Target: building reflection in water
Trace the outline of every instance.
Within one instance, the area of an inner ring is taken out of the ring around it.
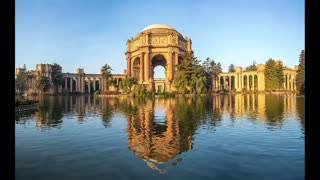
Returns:
[[[36,121],[36,126],[40,128],[59,128],[63,119],[76,116],[77,121],[81,123],[89,118],[100,119],[104,127],[109,128],[116,114],[123,114],[127,121],[127,137],[128,149],[133,152],[139,158],[146,162],[149,167],[163,173],[167,170],[160,168],[163,163],[170,163],[175,166],[182,162],[182,158],[179,154],[192,150],[194,135],[199,126],[204,126],[215,131],[222,121],[230,120],[233,124],[245,119],[253,122],[264,123],[269,130],[281,127],[286,117],[294,117],[300,121],[303,133],[304,131],[304,98],[289,95],[241,94],[235,95],[216,95],[204,97],[189,98],[179,97],[171,99],[156,98],[152,99],[144,98],[146,99],[120,97],[108,98],[95,98],[91,96],[71,96],[67,97],[57,96],[41,97],[38,106],[38,111],[32,115]],[[22,117],[16,115],[16,119],[17,123],[24,123]]]
[[[161,164],[169,161],[181,153],[192,149],[192,136],[195,132],[190,129],[190,132],[187,127],[183,127],[182,119],[177,117],[174,111],[174,107],[178,101],[174,99],[156,99],[153,101],[149,99],[142,100],[142,104],[136,106],[134,98],[125,103],[134,109],[133,113],[127,113],[126,116],[128,123],[127,127],[128,137],[128,149],[133,151],[135,155],[145,161],[150,168],[157,170],[162,173],[166,170],[157,167],[157,164]],[[183,159],[179,158],[174,162],[174,166]],[[182,133],[184,130],[189,132]]]

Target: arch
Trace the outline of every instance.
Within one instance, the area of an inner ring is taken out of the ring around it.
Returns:
[[[143,84],[148,91],[155,91],[154,84],[154,70],[156,66],[161,66],[165,68],[165,78],[166,88],[169,92],[176,91],[174,84],[174,80],[175,74],[177,67],[183,60],[182,54],[186,52],[193,52],[191,46],[191,39],[186,36],[184,37],[178,32],[173,28],[167,25],[163,24],[154,24],[143,29],[143,32],[139,33],[133,38],[127,40],[127,47],[125,52],[127,64],[127,69],[125,70],[127,78],[132,77],[136,77],[138,80],[138,84]]]
[[[164,67],[165,71],[166,74],[167,72],[167,63],[168,65],[166,58],[165,59],[164,55],[160,54],[156,54],[158,55],[153,56],[151,60],[151,76],[153,80],[154,78],[154,71],[155,67],[160,66]],[[166,76],[167,78],[167,73]]]
[[[139,81],[140,79],[139,74],[140,76],[140,69],[141,71],[140,66],[141,61],[140,63],[140,57],[136,57],[133,61],[132,66],[132,76],[138,79]]]
[[[224,91],[225,87],[224,83],[225,85],[224,76],[220,76],[220,84],[219,84],[221,88],[222,91],[223,89]]]
[[[224,82],[225,88],[224,89],[230,90],[231,82],[230,81],[230,77],[229,76],[225,76],[225,84]]]
[[[235,76],[230,76],[230,80],[231,90],[234,90],[235,88]]]
[[[245,87],[243,87],[247,92],[248,90],[248,77],[249,76],[245,75],[243,77],[243,86]]]
[[[165,75],[166,71],[165,67],[161,66],[163,65],[158,65],[156,66],[155,66],[153,70],[155,73],[154,74],[154,78],[164,78],[165,80],[166,77],[166,73]]]
[[[249,80],[248,78],[249,82],[248,80],[249,86],[249,91],[251,91],[253,87],[253,79],[252,75],[249,75]]]
[[[258,77],[256,73],[254,76],[253,74],[253,79],[254,85],[253,90],[256,91],[258,90]]]
[[[167,68],[166,69],[167,61],[167,60],[163,54],[158,54],[154,55],[151,59],[151,61],[152,69],[157,66],[160,65],[162,65],[166,70]]]
[[[168,90],[167,83],[166,83],[168,80],[168,70],[167,72],[168,66],[167,68],[168,63],[167,60],[163,54],[158,54],[154,56],[153,56],[151,60],[151,77],[153,80],[152,86],[153,88],[151,89],[157,93],[162,93],[167,91]],[[164,78],[155,78],[155,68],[157,67],[160,66],[164,68]]]

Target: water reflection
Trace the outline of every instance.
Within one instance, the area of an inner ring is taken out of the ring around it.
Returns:
[[[16,114],[16,123],[25,123],[30,116],[35,118],[37,128],[60,128],[64,120],[69,117],[76,117],[77,122],[82,123],[88,119],[93,117],[100,120],[102,125],[106,128],[110,128],[114,119],[115,115],[120,115],[126,119],[127,125],[127,141],[128,149],[133,152],[135,156],[146,162],[146,165],[162,173],[166,172],[166,169],[160,165],[168,163],[175,167],[184,160],[180,154],[192,150],[195,136],[200,127],[205,128],[214,133],[219,126],[221,126],[223,118],[229,118],[232,125],[233,124],[244,119],[252,122],[265,124],[268,130],[275,130],[281,128],[287,117],[296,117],[301,124],[303,134],[305,129],[304,122],[304,97],[282,96],[259,94],[250,94],[242,95],[238,94],[236,95],[219,95],[187,98],[185,97],[179,97],[172,99],[154,98],[156,99],[116,97],[112,98],[96,98],[89,96],[81,96],[59,97],[49,96],[39,98],[38,111],[27,114]]]
[[[192,149],[192,136],[195,132],[197,125],[197,119],[188,117],[189,113],[197,113],[199,109],[195,108],[192,112],[190,108],[181,108],[181,104],[189,104],[183,99],[170,99],[166,100],[162,99],[157,99],[153,100],[147,99],[138,102],[131,99],[132,100],[124,104],[129,104],[130,109],[126,115],[128,124],[127,128],[128,136],[128,149],[133,151],[135,155],[145,161],[150,168],[157,170],[162,173],[166,170],[157,167],[157,164],[161,164],[169,161],[181,153]],[[176,165],[183,160],[179,158],[171,164]],[[185,110],[184,114],[179,110]],[[185,120],[189,119],[189,121]]]

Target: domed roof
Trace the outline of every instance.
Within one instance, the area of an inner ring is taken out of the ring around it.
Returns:
[[[174,28],[168,25],[164,24],[154,24],[150,25],[146,27],[143,29],[141,30],[143,31],[151,29],[161,28],[165,29],[169,29],[176,30]]]

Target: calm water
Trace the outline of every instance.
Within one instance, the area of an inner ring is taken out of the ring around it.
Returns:
[[[267,179],[274,180],[304,179],[305,169],[305,136],[304,97],[268,95],[260,94],[258,95],[226,95],[206,97],[164,99],[160,98],[150,99],[116,98],[95,98],[88,96],[54,97],[41,97],[37,111],[16,115],[15,133],[16,137],[15,144],[16,148],[15,152],[16,166],[15,171],[17,180],[47,180],[60,179],[73,180],[118,179],[188,179],[249,180]]]

